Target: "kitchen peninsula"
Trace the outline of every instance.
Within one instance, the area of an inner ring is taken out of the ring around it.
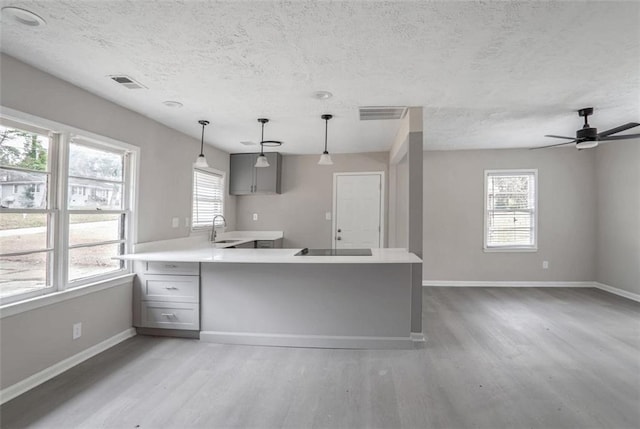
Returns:
[[[124,255],[120,259],[136,261],[137,293],[144,298],[134,303],[134,321],[137,312],[142,326],[164,327],[175,330],[191,330],[203,341],[234,344],[340,348],[412,348],[414,341],[423,339],[413,337],[411,331],[411,265],[422,262],[417,256],[402,249],[371,249],[371,256],[328,256],[298,255],[302,249],[223,248],[232,240],[225,239],[223,245],[191,240],[170,240],[158,245],[138,248],[134,254]],[[165,305],[166,290],[170,296],[182,296],[182,305]],[[175,276],[160,276],[173,271]],[[195,286],[199,274],[199,291]]]

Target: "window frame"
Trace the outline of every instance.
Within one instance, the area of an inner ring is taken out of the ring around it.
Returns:
[[[538,169],[492,169],[484,170],[484,174],[483,217],[484,224],[483,229],[483,252],[538,252],[538,237],[539,229],[538,222],[539,202]],[[511,175],[533,175],[534,193],[532,215],[532,245],[521,245],[511,244],[498,246],[494,245],[488,245],[488,236],[489,230],[488,223],[490,211],[488,201],[489,197],[488,190],[489,178],[496,176],[508,176]]]
[[[195,175],[198,171],[205,174],[216,175],[221,178],[222,186],[221,193],[222,197],[221,201],[222,205],[222,211],[221,215],[224,217],[226,202],[226,188],[227,184],[225,172],[209,167],[196,167],[194,166],[192,170],[192,181],[191,204],[191,232],[194,233],[211,230],[213,226],[213,216],[211,220],[211,224],[207,224],[203,226],[195,226],[194,220],[195,218],[194,208],[195,202]]]
[[[87,142],[92,142],[101,150],[125,153],[128,159],[123,162],[122,210],[89,210],[89,212],[104,214],[125,212],[124,237],[121,249],[123,253],[130,253],[137,238],[137,194],[140,148],[130,144],[68,125],[62,124],[2,106],[0,113],[0,122],[3,126],[45,135],[49,134],[49,169],[48,204],[47,209],[0,209],[0,213],[48,213],[48,248],[52,248],[49,262],[48,285],[36,291],[0,297],[0,306],[21,304],[32,299],[90,286],[107,283],[132,273],[132,263],[128,262],[121,263],[119,269],[105,273],[69,281],[68,259],[69,243],[69,215],[85,211],[67,209],[69,175],[68,166],[70,145],[74,137],[81,137],[83,146]],[[105,243],[91,243],[97,245]]]

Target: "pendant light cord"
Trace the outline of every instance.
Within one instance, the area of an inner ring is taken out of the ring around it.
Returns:
[[[325,121],[325,141],[324,152],[325,154],[328,153],[327,148],[327,143],[328,125],[328,118],[326,118]]]
[[[261,151],[260,156],[264,156],[263,150],[264,134],[264,128],[265,122],[263,122],[262,123],[261,141],[261,143],[260,141]]]
[[[205,155],[203,153],[204,135],[204,131],[206,124],[204,123],[202,123],[202,128],[201,145],[201,150],[200,154],[201,156]]]

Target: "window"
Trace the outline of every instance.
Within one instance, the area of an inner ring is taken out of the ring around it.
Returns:
[[[67,131],[55,132],[0,117],[0,302],[7,303],[108,279],[127,272],[126,263],[110,259],[127,251],[132,221],[131,205],[133,188],[132,175],[134,147],[105,138],[81,136]]]
[[[537,246],[537,170],[485,170],[485,229],[484,246],[485,250],[536,250]]]
[[[65,223],[68,231],[67,266],[67,278],[71,285],[81,279],[92,276],[100,275],[119,270],[124,267],[123,261],[112,260],[111,257],[124,253],[128,212],[124,204],[123,191],[126,187],[125,176],[128,154],[126,150],[103,146],[99,143],[75,136],[69,145],[67,185],[69,189],[66,208],[67,219]]]
[[[212,170],[194,169],[193,178],[193,189],[192,230],[203,229],[207,229],[212,227],[213,218],[217,215],[223,215],[224,211],[224,173]],[[216,225],[222,225],[222,219],[216,219]]]

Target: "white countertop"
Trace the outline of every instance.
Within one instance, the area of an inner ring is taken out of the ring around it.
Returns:
[[[154,251],[123,255],[113,259],[148,261],[179,262],[203,262],[226,263],[327,263],[333,264],[354,263],[421,263],[420,258],[404,249],[372,248],[372,256],[293,256],[302,249],[219,249],[208,247],[204,248],[175,250]]]
[[[236,248],[232,249],[220,248],[200,238],[190,237],[189,238],[148,243],[136,246],[136,253],[119,256],[113,259],[148,261],[177,262],[249,263],[310,263],[349,264],[388,263],[420,263],[422,259],[402,248],[372,248],[372,256],[294,256],[302,248],[274,249],[252,249]],[[260,238],[256,238],[256,234],[250,235],[248,231],[236,231],[228,233],[220,234],[217,238],[228,240],[236,238],[248,241],[259,240],[269,240],[282,238],[282,232],[272,231],[261,231]]]

